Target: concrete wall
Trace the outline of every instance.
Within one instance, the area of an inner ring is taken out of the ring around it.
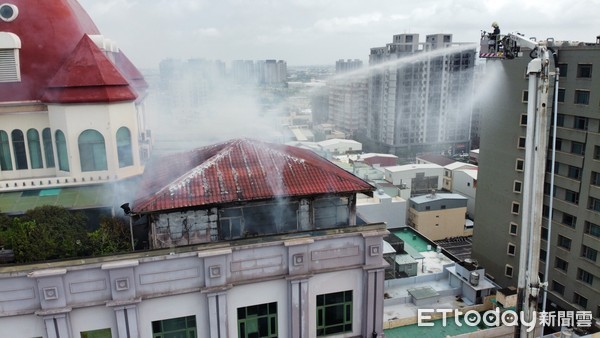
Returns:
[[[476,188],[477,181],[474,179],[464,171],[458,170],[454,171],[453,188],[453,192],[461,195],[467,198],[467,211],[470,217],[474,220],[475,216]]]
[[[458,208],[418,212],[412,208],[409,209],[409,224],[426,237],[432,240],[439,240],[451,237],[464,236],[468,236],[472,234],[472,230],[465,229],[465,219],[466,207]]]
[[[198,337],[237,336],[237,308],[271,302],[278,302],[278,337],[313,337],[316,329],[316,295],[353,290],[353,331],[331,337],[348,337],[365,336],[374,331],[382,333],[384,268],[383,261],[383,236],[387,234],[383,223],[364,226],[319,231],[319,235],[276,236],[265,239],[254,238],[232,242],[211,243],[207,245],[83,260],[0,268],[0,337],[55,337],[57,332],[60,337],[77,337],[83,331],[110,328],[114,337],[151,337],[153,321],[195,315]]]

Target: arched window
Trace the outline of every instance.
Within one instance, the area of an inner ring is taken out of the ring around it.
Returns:
[[[131,141],[131,134],[128,128],[124,127],[120,127],[116,133],[119,167],[125,167],[133,165],[133,161]]]
[[[79,153],[80,156],[81,170],[85,172],[88,171],[92,171],[107,170],[106,152],[104,138],[97,130],[85,130],[80,135],[78,139]]]
[[[57,130],[55,134],[56,143],[57,157],[58,155],[59,170],[66,171],[70,171],[69,166],[67,148],[66,139],[64,134],[61,130]]]
[[[8,135],[4,130],[0,130],[0,170],[5,171],[12,170],[12,160],[10,152],[10,147]]]
[[[24,135],[22,131],[18,129],[14,129],[11,134],[16,167],[17,170],[28,169],[27,157],[25,145]]]
[[[32,128],[27,131],[27,140],[29,152],[31,167],[32,169],[43,168],[42,155],[41,151],[40,144],[39,134],[37,130]]]
[[[55,166],[54,154],[53,149],[52,141],[51,132],[50,128],[45,128],[42,132],[42,137],[44,153],[47,168],[54,168]]]

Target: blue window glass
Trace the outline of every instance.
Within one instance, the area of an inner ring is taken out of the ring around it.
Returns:
[[[3,171],[13,170],[12,164],[12,160],[10,152],[10,147],[8,135],[4,130],[0,130],[0,169]]]
[[[22,130],[14,129],[11,134],[13,147],[13,151],[16,165],[16,169],[19,170],[28,169],[27,156],[26,152],[24,135]]]
[[[133,161],[131,139],[131,134],[128,128],[124,127],[120,127],[116,133],[119,167],[125,167],[133,165]]]
[[[45,128],[42,132],[42,137],[44,152],[45,159],[47,168],[54,168],[55,166],[54,154],[51,133],[50,128]]]
[[[69,165],[67,147],[66,140],[65,136],[63,132],[58,129],[55,134],[56,143],[56,147],[59,165],[59,169],[63,171],[69,171]]]
[[[39,134],[37,130],[32,128],[27,131],[27,140],[28,146],[31,165],[31,169],[43,168],[42,154],[41,151]]]
[[[86,130],[81,133],[78,139],[79,152],[80,158],[81,170],[85,172],[90,171],[96,171],[107,170],[107,164],[105,144],[104,137],[97,130]]]

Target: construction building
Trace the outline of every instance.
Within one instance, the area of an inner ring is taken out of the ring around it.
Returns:
[[[389,152],[404,158],[412,158],[419,153],[431,151],[446,151],[451,154],[468,151],[471,127],[472,104],[464,99],[472,95],[475,60],[475,47],[453,42],[451,34],[441,34],[427,35],[425,42],[419,42],[419,34],[399,34],[393,36],[393,41],[384,47],[371,48],[369,57],[368,104],[366,138],[383,152]]]

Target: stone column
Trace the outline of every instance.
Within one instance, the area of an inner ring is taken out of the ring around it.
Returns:
[[[67,313],[63,313],[49,314],[44,315],[40,313],[37,315],[41,315],[44,321],[48,338],[71,338],[70,331],[68,321]]]
[[[117,324],[118,337],[129,338],[139,338],[137,306],[137,304],[130,304],[128,305],[114,306],[113,309],[115,313]]]
[[[290,337],[305,338],[310,337],[308,330],[309,315],[308,308],[308,279],[302,279],[289,280],[290,296]]]
[[[228,332],[227,325],[228,321],[227,316],[227,296],[226,292],[213,292],[207,294],[208,302],[209,317],[210,329],[210,338],[228,338]]]
[[[384,337],[383,332],[383,311],[384,283],[385,273],[383,268],[366,270],[364,274],[365,278],[365,283],[364,287],[365,293],[365,300],[363,318],[363,337]]]

